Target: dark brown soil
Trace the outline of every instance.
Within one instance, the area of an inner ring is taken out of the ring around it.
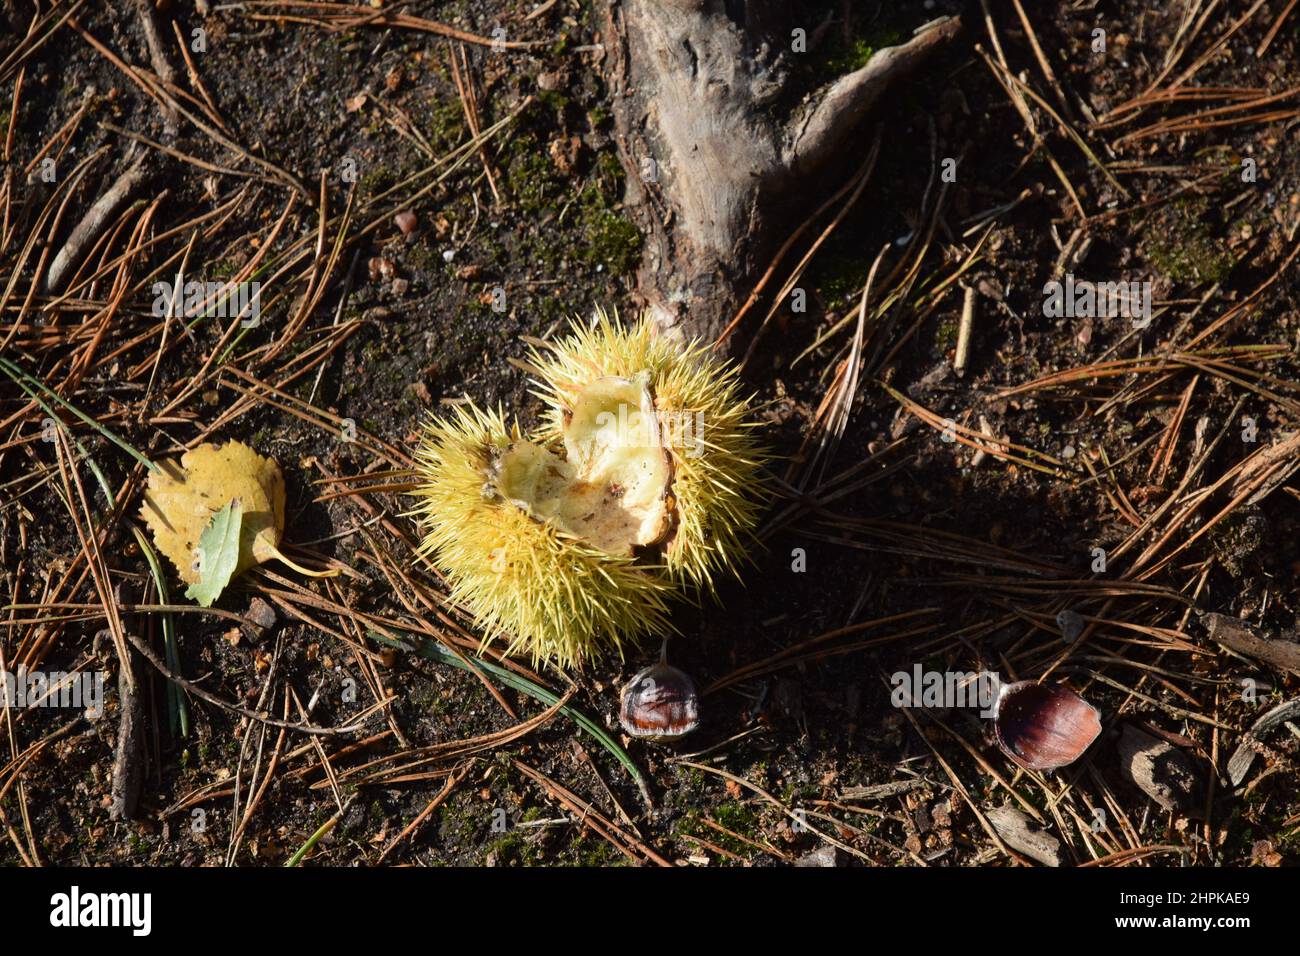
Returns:
[[[381,490],[346,496],[328,477],[380,473],[351,487],[387,484],[426,415],[464,396],[534,419],[521,337],[554,335],[571,318],[629,302],[640,240],[625,218],[594,12],[584,3],[432,2],[374,4],[483,36],[535,45],[502,51],[393,25],[335,29],[299,21],[331,6],[157,4],[186,108],[211,128],[205,98],[246,155],[221,146],[184,117],[171,133],[159,105],[89,41],[146,70],[150,62],[135,2],[88,5],[22,62],[17,114],[10,62],[33,14],[25,0],[0,2],[0,129],[9,134],[0,253],[2,355],[152,459],[200,440],[238,439],[280,460],[289,487],[288,539],[353,570],[328,584],[255,571],[221,597],[217,608],[243,616],[255,595],[281,600],[278,625],[255,641],[227,616],[174,613],[182,674],[220,698],[299,719],[295,697],[321,727],[343,724],[391,693],[388,715],[368,718],[365,749],[278,732],[190,696],[187,736],[172,721],[164,678],[140,661],[146,721],[143,795],[134,821],[110,820],[108,802],[119,713],[114,645],[74,522],[56,444],[40,440],[45,417],[11,378],[0,378],[0,555],[4,576],[0,658],[46,669],[107,671],[108,714],[97,721],[58,709],[11,712],[0,749],[0,863],[282,865],[344,806],[341,817],[305,859],[311,865],[561,865],[663,860],[684,865],[778,865],[834,843],[840,864],[1012,865],[981,823],[982,811],[1010,802],[1039,815],[1071,863],[1279,865],[1300,861],[1299,734],[1284,727],[1268,736],[1242,784],[1227,781],[1227,761],[1259,715],[1300,692],[1295,675],[1225,651],[1207,636],[1196,610],[1237,616],[1275,637],[1294,636],[1300,604],[1300,485],[1293,476],[1257,501],[1233,499],[1233,468],[1297,428],[1300,315],[1294,268],[1300,201],[1298,11],[1256,55],[1285,4],[1268,3],[1239,27],[1216,13],[1159,83],[1183,5],[1024,3],[1086,151],[1052,117],[1064,111],[1012,4],[990,4],[1000,53],[1025,86],[1032,133],[1003,86],[980,4],[807,3],[815,43],[799,77],[811,89],[940,13],[962,13],[968,27],[954,49],[890,97],[833,172],[791,203],[807,215],[859,168],[878,129],[884,144],[868,185],[803,273],[806,312],[779,305],[746,366],[781,476],[797,475],[801,448],[852,340],[853,321],[802,354],[855,309],[877,251],[900,302],[874,317],[852,416],[824,475],[845,481],[806,484],[743,576],[700,606],[680,605],[671,655],[707,692],[704,727],[675,750],[623,741],[650,782],[653,809],[611,755],[564,716],[504,745],[412,766],[409,779],[361,783],[363,763],[507,729],[540,711],[535,700],[503,688],[514,720],[473,675],[384,645],[335,606],[443,633],[477,633],[437,600],[442,584],[411,555],[410,498]],[[274,255],[301,241],[309,254],[263,280],[264,321],[224,351],[222,319],[170,331],[165,356],[147,284],[133,286],[92,343],[117,270],[57,304],[36,284],[38,262],[125,167],[130,138],[123,130],[168,146],[112,248],[179,230],[138,253],[129,282],[172,274],[201,217],[245,192],[224,224],[195,238],[188,273],[223,279],[251,260],[289,207]],[[1046,776],[1017,770],[973,711],[894,708],[888,677],[916,666],[1067,682],[1102,711],[1103,736],[1081,762]],[[60,415],[89,455],[78,464],[112,587],[159,604],[129,526],[140,501],[136,461],[70,413]],[[1186,812],[1166,811],[1124,778],[1115,742],[1126,723],[1160,735],[1186,753],[1201,781]],[[1123,319],[1046,317],[1043,284],[1069,270],[1080,280],[1151,282],[1154,319],[1140,331]],[[658,651],[650,646],[577,675],[572,705],[617,735],[617,688]],[[517,116],[433,189],[403,184],[470,137],[456,77],[471,85],[481,128]],[[351,200],[347,241],[300,329],[291,322],[326,267],[313,259],[322,174],[328,199],[327,255]],[[622,854],[521,764],[587,802],[625,831]],[[1169,365],[1021,388],[1050,374],[1149,356]],[[57,227],[38,216],[77,165],[101,147]],[[964,377],[952,371],[965,284],[976,290],[972,348]],[[188,80],[171,22],[186,36],[203,29],[207,50],[191,54],[206,96]],[[162,652],[162,614],[150,611],[125,623]],[[743,356],[772,302],[765,294],[736,333]],[[1111,112],[1154,86],[1182,94],[1115,117]],[[1090,624],[1082,639],[1066,643],[1055,616],[1069,608]],[[944,431],[943,420],[990,436],[985,455]],[[306,185],[303,197],[247,157],[271,162]],[[125,498],[115,513],[92,476],[91,462]],[[1152,525],[1098,573],[1096,548],[1112,554],[1153,514]],[[329,358],[294,377],[313,344],[335,341]],[[24,172],[48,146],[56,181]],[[934,229],[923,255],[898,239]],[[734,672],[799,646],[752,677]],[[405,236],[393,217],[409,209],[416,227]],[[438,807],[403,834],[451,781]],[[397,566],[424,590],[393,583]],[[956,158],[955,183],[935,173]]]

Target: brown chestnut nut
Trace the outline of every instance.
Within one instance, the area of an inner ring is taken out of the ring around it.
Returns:
[[[685,736],[699,726],[699,706],[696,688],[691,676],[661,660],[637,673],[622,690],[619,720],[624,730],[633,737],[672,740]]]
[[[1068,687],[1031,681],[1021,681],[1001,686],[994,710],[994,725],[997,741],[1007,756],[1024,769],[1039,771],[1056,769],[1072,763],[1085,753],[1101,732],[1100,714],[1097,709]]]

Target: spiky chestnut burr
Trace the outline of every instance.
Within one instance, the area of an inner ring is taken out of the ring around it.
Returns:
[[[769,493],[759,471],[765,454],[753,434],[752,401],[742,393],[735,368],[711,355],[707,345],[697,342],[681,344],[661,335],[646,316],[630,327],[620,326],[601,310],[589,327],[574,322],[567,337],[543,348],[533,347],[529,360],[542,384],[540,395],[550,408],[542,437],[552,440],[561,434],[583,388],[596,377],[647,375],[656,410],[664,427],[673,468],[671,491],[675,501],[675,525],[663,548],[664,562],[673,581],[711,591],[715,575],[724,572],[736,573],[753,546],[752,532]]]
[[[668,630],[666,598],[684,586],[710,590],[719,571],[735,571],[747,555],[765,491],[759,472],[761,457],[734,372],[707,355],[703,346],[665,341],[645,319],[624,330],[601,312],[591,329],[575,324],[569,337],[531,356],[540,394],[549,406],[546,424],[529,440],[497,413],[466,405],[427,425],[415,458],[421,482],[415,493],[425,536],[420,550],[447,576],[452,598],[476,617],[486,639],[509,639],[509,648],[566,670],[611,651],[621,654],[623,643]]]
[[[415,457],[422,482],[415,495],[425,535],[420,549],[443,571],[449,583],[451,599],[471,612],[487,639],[508,639],[508,652],[525,651],[537,662],[549,662],[564,670],[579,664],[603,643],[618,651],[622,639],[635,639],[666,627],[666,582],[631,556],[611,555],[538,517],[502,493],[502,466],[514,449],[531,448],[516,428],[507,427],[503,414],[467,405],[428,425]]]

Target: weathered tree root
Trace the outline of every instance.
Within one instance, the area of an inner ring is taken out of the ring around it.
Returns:
[[[777,116],[776,104],[785,87],[788,59],[792,33],[778,3],[725,3],[721,0],[607,0],[604,6],[607,61],[620,154],[627,173],[626,206],[646,237],[637,291],[664,330],[714,341],[735,313],[740,292],[753,280],[773,246],[774,232],[812,190],[811,179],[844,145],[847,137],[888,85],[958,33],[960,21],[937,20],[903,45],[880,50],[862,68],[835,81],[786,118]]]

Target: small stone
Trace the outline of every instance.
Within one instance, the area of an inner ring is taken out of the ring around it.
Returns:
[[[270,604],[259,596],[254,596],[251,600],[246,616],[253,625],[264,631],[268,631],[274,627],[278,621],[278,616]]]
[[[838,866],[836,847],[830,845],[825,845],[816,850],[799,857],[795,863],[795,867],[808,867],[831,868]]]
[[[1066,609],[1057,614],[1056,621],[1066,643],[1073,644],[1084,631],[1085,623],[1082,617],[1076,612],[1070,609]]]
[[[394,217],[394,222],[401,233],[405,236],[411,235],[415,230],[418,223],[418,219],[415,213],[409,210],[404,210],[397,213]]]

